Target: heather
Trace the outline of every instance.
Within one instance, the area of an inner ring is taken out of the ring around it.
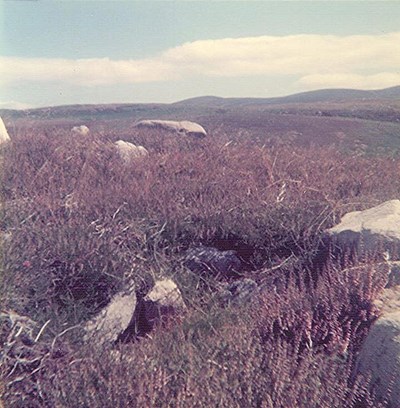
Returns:
[[[201,141],[155,131],[127,131],[123,139],[145,146],[151,156],[124,167],[111,144],[122,136],[104,129],[81,139],[61,129],[20,130],[11,144],[2,148],[1,229],[12,233],[2,244],[2,310],[12,309],[33,319],[43,331],[40,346],[33,359],[23,355],[3,363],[3,398],[6,406],[115,407],[135,406],[210,407],[376,407],[386,402],[376,400],[367,378],[353,376],[353,366],[361,344],[378,313],[372,302],[385,284],[385,267],[375,261],[375,254],[365,254],[358,259],[347,253],[338,258],[328,250],[321,254],[321,232],[338,222],[343,214],[398,197],[400,188],[398,158],[341,151],[332,146],[297,146],[290,143],[269,147],[259,138],[253,140],[242,135],[219,132]],[[169,275],[179,284],[189,309],[185,315],[136,342],[118,345],[115,350],[99,350],[82,343],[82,325],[131,279],[144,292],[155,278]],[[243,275],[266,285],[267,289],[249,304],[223,306],[216,295],[223,281],[214,276],[199,276],[182,266],[181,258],[187,249],[200,245],[236,250],[246,264]],[[6,327],[1,334],[2,347],[9,347]]]

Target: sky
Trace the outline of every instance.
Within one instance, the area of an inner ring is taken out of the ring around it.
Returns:
[[[325,88],[377,89],[400,85],[400,1],[232,1],[207,0],[154,1],[148,0],[126,1],[55,1],[0,0],[0,108],[22,108],[71,104],[102,103],[126,103],[173,102],[188,98],[207,95],[227,97],[272,97]]]

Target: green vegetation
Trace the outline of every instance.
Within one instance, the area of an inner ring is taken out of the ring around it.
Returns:
[[[2,308],[28,316],[38,323],[36,334],[45,325],[40,341],[31,346],[37,353],[34,360],[22,355],[13,364],[5,357],[2,365],[3,399],[6,407],[376,407],[388,405],[375,400],[367,378],[353,377],[352,371],[360,345],[377,314],[372,302],[384,285],[384,272],[373,264],[373,257],[355,261],[357,267],[349,268],[350,260],[337,262],[328,256],[318,265],[313,261],[320,252],[321,232],[336,223],[345,212],[369,207],[400,196],[399,159],[342,152],[332,147],[286,145],[266,147],[261,137],[250,139],[244,134],[217,130],[204,140],[193,140],[152,131],[126,131],[123,139],[145,146],[151,156],[124,168],[110,143],[122,137],[102,123],[102,130],[80,139],[63,130],[21,130],[1,152],[3,160],[1,191],[3,202],[0,230],[11,232],[11,237],[3,241],[2,288]],[[158,276],[171,276],[181,287],[189,311],[174,324],[155,330],[150,337],[132,344],[122,344],[115,350],[98,350],[81,342],[80,326],[98,311],[127,281],[134,279],[139,289]],[[184,268],[180,260],[186,249],[200,244],[237,250],[247,264],[244,276],[267,284],[260,297],[245,305],[221,307],[216,294],[221,283],[214,277],[200,277]],[[3,347],[7,347],[7,328],[3,328],[0,337]]]

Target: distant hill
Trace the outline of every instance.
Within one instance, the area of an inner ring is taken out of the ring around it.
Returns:
[[[135,138],[138,133],[135,122],[142,119],[190,120],[200,123],[207,131],[211,138],[217,135],[226,135],[229,139],[242,140],[252,139],[262,146],[277,145],[282,143],[306,146],[317,145],[334,145],[345,151],[370,152],[389,152],[393,154],[400,154],[400,86],[391,88],[369,91],[346,89],[327,89],[301,93],[277,98],[227,98],[208,96],[193,98],[169,104],[115,104],[71,105],[22,110],[0,110],[0,113],[11,135],[23,133],[24,129],[69,130],[72,126],[85,124],[95,133],[107,135],[118,134],[119,137]]]
[[[272,104],[303,103],[330,102],[347,102],[361,100],[373,100],[377,99],[400,100],[400,86],[379,90],[367,90],[339,89],[325,89],[299,93],[287,96],[270,98],[225,98],[212,96],[208,96],[192,98],[177,102],[172,105],[179,106],[204,106],[225,107],[242,105],[263,104],[267,105]]]
[[[152,103],[142,104],[92,104],[59,106],[21,110],[14,110],[0,109],[0,114],[6,122],[13,122],[40,121],[57,125],[62,121],[66,124],[85,122],[119,120],[136,121],[142,119],[206,120],[216,114],[221,115],[232,113],[236,115],[248,114],[254,111],[285,115],[337,117],[342,118],[363,119],[375,121],[400,123],[400,86],[378,90],[326,89],[300,93],[288,96],[269,98],[227,98],[212,96],[205,96],[188,99],[169,104]]]
[[[191,98],[176,102],[171,105],[176,106],[196,107],[207,106],[213,106],[215,107],[220,106],[224,106],[228,104],[234,100],[253,99],[255,98],[226,98],[214,96],[201,96],[197,97]]]

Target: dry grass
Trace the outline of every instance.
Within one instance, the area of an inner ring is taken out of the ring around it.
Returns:
[[[12,374],[9,365],[3,367],[6,406],[53,407],[189,407],[377,407],[367,381],[351,377],[352,367],[362,341],[376,315],[372,301],[385,282],[385,273],[366,259],[356,269],[345,263],[349,270],[332,261],[313,271],[310,260],[319,250],[321,232],[350,210],[362,209],[399,196],[400,182],[398,176],[400,161],[383,157],[368,158],[340,153],[332,148],[297,148],[289,146],[270,149],[223,134],[204,140],[181,139],[156,132],[128,133],[124,139],[146,146],[151,159],[140,160],[128,168],[122,166],[110,143],[120,137],[111,133],[94,135],[81,140],[61,130],[46,132],[18,134],[11,145],[4,148],[1,193],[3,204],[1,227],[13,235],[3,244],[2,285],[3,307],[31,317],[41,327],[50,320],[41,336],[39,366],[27,367],[20,362]],[[84,322],[129,280],[134,279],[140,287],[161,274],[173,276],[179,282],[191,311],[179,324],[154,333],[151,338],[134,344],[122,345],[120,351],[101,351],[80,345],[79,330],[73,330],[58,338],[64,352],[55,353],[53,340],[66,329]],[[179,258],[187,248],[201,244],[212,245],[225,249],[237,249],[246,263],[245,275],[260,282],[271,281],[257,302],[237,309],[221,308],[215,300],[215,289],[220,283],[212,277],[205,283],[181,266]],[[2,338],[3,346],[8,342],[6,333]],[[13,383],[16,373],[23,379]]]

